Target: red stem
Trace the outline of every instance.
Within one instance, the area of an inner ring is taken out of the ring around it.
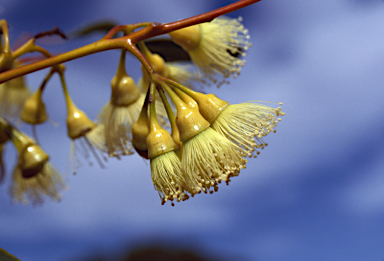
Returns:
[[[143,40],[153,37],[171,32],[179,29],[197,24],[211,21],[216,18],[220,16],[240,9],[260,1],[262,0],[241,0],[236,2],[212,11],[181,20],[173,22],[167,24],[153,23],[145,28],[139,31],[133,33],[129,35],[129,37],[133,43],[137,43]]]
[[[37,71],[49,67],[75,59],[95,53],[108,50],[125,48],[132,53],[142,62],[142,55],[139,55],[133,47],[137,43],[146,39],[171,32],[178,29],[201,23],[208,22],[219,16],[232,12],[262,0],[239,0],[239,1],[209,12],[167,24],[153,23],[143,29],[123,37],[112,39],[108,39],[104,38],[96,42],[65,53],[30,64],[0,73],[0,84],[11,79]],[[123,30],[123,27],[118,26],[111,30],[112,31],[106,35],[111,38],[117,31]]]

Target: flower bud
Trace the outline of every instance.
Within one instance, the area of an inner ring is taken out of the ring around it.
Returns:
[[[41,91],[39,88],[37,91],[28,98],[24,104],[23,110],[22,110],[20,115],[21,119],[27,123],[32,124],[36,124],[43,123],[47,118],[47,116],[44,103],[42,102],[41,95]]]
[[[176,123],[180,134],[180,138],[181,142],[185,142],[185,141],[189,140],[206,129],[210,126],[209,122],[203,118],[199,111],[197,107],[190,107],[184,103],[185,104],[177,107],[177,112]]]
[[[30,178],[36,175],[41,172],[43,168],[45,163],[48,162],[49,158],[48,154],[47,154],[43,151],[41,147],[36,144],[32,144],[28,146],[27,146],[21,154],[20,152],[19,165],[19,166],[22,172],[22,176],[25,178]]]
[[[213,94],[209,94],[197,93],[196,91],[194,98],[197,102],[199,107],[199,110],[203,117],[211,124],[212,124],[224,109],[228,106],[229,106],[229,103],[223,100],[222,100],[215,95]]]
[[[151,159],[165,153],[178,149],[178,147],[173,140],[170,134],[164,129],[156,122],[152,127],[146,139],[148,151],[148,158]]]
[[[95,127],[95,124],[89,119],[85,113],[77,108],[71,100],[70,102],[68,102],[67,124],[67,129],[68,135],[71,139],[75,139],[80,137],[90,130]]]
[[[198,25],[195,25],[180,29],[169,33],[174,43],[178,44],[180,46],[185,50],[187,51],[191,51],[198,47],[201,40],[201,24],[196,24]]]
[[[116,105],[117,106],[127,106],[133,103],[139,98],[140,94],[140,92],[136,85],[134,81],[130,76],[126,75],[120,77],[116,76],[114,76],[111,82],[112,91],[111,100],[112,104]]]

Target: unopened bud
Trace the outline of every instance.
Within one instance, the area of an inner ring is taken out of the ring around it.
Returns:
[[[68,136],[72,139],[76,139],[82,136],[96,126],[95,125],[89,118],[88,118],[86,114],[75,106],[73,102],[69,102],[68,106],[67,123],[67,128]]]
[[[22,172],[22,176],[25,178],[30,178],[36,175],[41,172],[45,164],[48,162],[49,158],[48,154],[45,153],[41,147],[35,144],[26,147],[22,153],[20,155],[19,162],[19,166]]]
[[[112,103],[117,106],[127,106],[133,103],[138,99],[140,95],[140,91],[131,76],[126,75],[121,77],[115,76],[114,76],[111,82],[112,91],[111,100]]]
[[[37,124],[42,123],[47,120],[47,116],[45,106],[41,98],[41,91],[39,88],[37,91],[28,98],[24,104],[24,107],[20,115],[21,119],[27,123],[32,124]]]
[[[199,44],[201,39],[201,26],[202,25],[199,24],[191,26],[185,28],[174,31],[170,33],[169,34],[174,42],[183,48],[183,49],[187,51],[191,51],[198,47]]]

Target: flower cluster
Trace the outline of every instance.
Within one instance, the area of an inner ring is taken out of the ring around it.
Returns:
[[[172,128],[172,136],[160,127],[152,113],[150,119],[151,128],[147,140],[148,151],[155,149],[156,153],[148,153],[151,160],[152,177],[155,187],[158,190],[163,203],[174,200],[181,201],[200,193],[212,193],[218,191],[218,184],[224,181],[228,184],[231,178],[239,175],[240,171],[246,167],[247,157],[255,157],[259,153],[258,149],[262,149],[267,145],[262,138],[271,132],[275,132],[275,128],[280,116],[284,115],[280,107],[274,108],[253,102],[232,105],[212,94],[205,94],[194,91],[178,83],[160,76],[157,84],[169,94],[176,108],[176,118],[171,109],[167,109]],[[164,94],[162,103],[167,104]]]
[[[170,39],[188,53],[190,61],[184,64],[167,62],[161,54],[151,52],[142,40],[126,49],[122,48],[118,69],[111,82],[111,96],[95,121],[91,120],[86,113],[78,108],[69,94],[64,75],[65,67],[61,64],[55,64],[37,90],[31,95],[21,76],[0,85],[0,156],[3,150],[3,145],[11,141],[19,152],[18,162],[12,176],[11,192],[16,202],[27,202],[28,198],[34,203],[39,203],[44,195],[59,200],[59,191],[65,187],[59,173],[48,163],[49,157],[35,141],[9,123],[16,118],[33,126],[45,122],[48,117],[42,95],[49,79],[55,74],[59,75],[66,102],[67,118],[67,133],[72,142],[72,156],[79,151],[76,142],[80,143],[80,152],[87,159],[92,155],[103,168],[107,156],[120,158],[137,152],[141,156],[150,161],[152,182],[160,197],[162,205],[169,200],[173,206],[175,201],[183,201],[201,192],[211,194],[217,191],[220,183],[228,183],[245,168],[249,158],[256,157],[267,144],[263,137],[274,131],[283,114],[280,107],[275,108],[252,101],[239,104],[230,104],[213,94],[207,94],[197,91],[197,86],[213,84],[218,86],[228,82],[228,76],[238,76],[245,62],[244,58],[246,50],[250,47],[248,32],[241,23],[241,19],[219,17],[209,22],[202,23],[169,32]],[[127,50],[134,54],[141,63],[143,75],[136,83],[128,74],[125,67]],[[0,68],[4,71],[17,67],[17,60],[11,56],[0,64]],[[117,29],[128,35],[136,29],[132,24]],[[38,48],[32,40],[28,49],[42,52],[45,56],[49,56],[45,50]],[[5,170],[3,162],[0,157],[0,183],[4,177]],[[78,164],[77,157],[72,157],[74,172]],[[5,24],[0,23],[6,33]],[[1,51],[6,53],[4,44]]]

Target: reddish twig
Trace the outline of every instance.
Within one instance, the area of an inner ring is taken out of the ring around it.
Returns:
[[[115,27],[102,39],[93,43],[65,53],[30,64],[6,71],[0,74],[0,84],[11,79],[62,63],[95,53],[113,49],[120,49],[124,48],[133,53],[143,64],[148,64],[139,51],[134,47],[136,43],[156,36],[164,34],[189,26],[210,21],[219,16],[232,12],[262,0],[241,0],[236,2],[209,12],[167,24],[153,23],[140,30],[119,38],[111,39],[116,32],[125,30],[122,26]],[[125,28],[133,28],[129,26]]]
[[[60,27],[55,27],[54,29],[47,31],[39,33],[34,36],[35,39],[41,38],[47,36],[55,35],[59,35],[61,38],[66,39],[67,39],[67,36],[58,28]]]

